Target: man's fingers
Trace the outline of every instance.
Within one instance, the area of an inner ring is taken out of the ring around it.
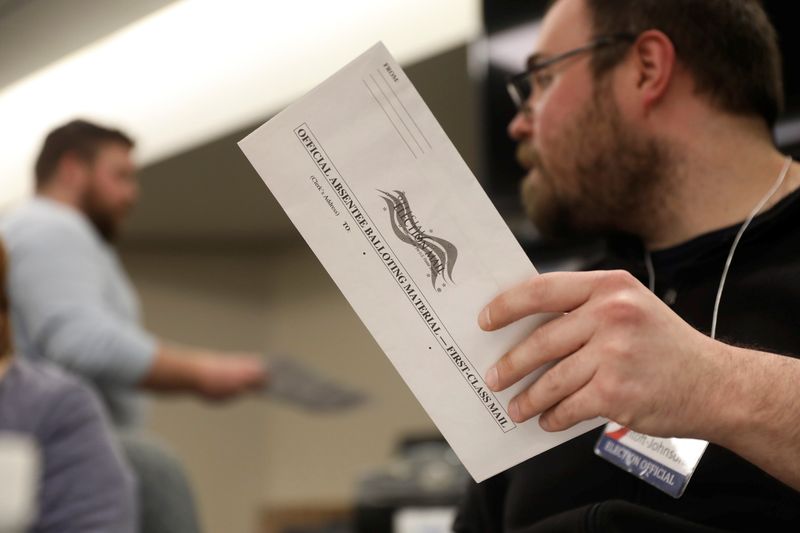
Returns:
[[[489,331],[501,328],[526,316],[543,312],[556,312],[567,313],[578,307],[588,300],[594,285],[595,272],[571,272],[567,273],[557,272],[536,276],[500,294],[485,307],[480,316],[479,321],[481,328]]]
[[[540,426],[547,431],[553,432],[566,430],[581,422],[602,416],[601,404],[597,396],[593,394],[590,387],[584,387],[575,393],[567,397],[551,408],[542,413],[539,419]]]
[[[509,405],[509,412],[515,414],[516,418],[512,416],[515,422],[523,422],[548,410],[577,393],[590,382],[596,371],[596,366],[589,356],[588,350],[580,350],[570,356],[563,359],[549,369],[534,383],[510,402],[516,406],[512,409]]]
[[[479,326],[488,332],[499,329],[526,316],[544,312],[567,313],[576,309],[585,303],[598,288],[606,288],[613,290],[629,288],[639,283],[629,274],[622,271],[593,271],[589,272],[558,272],[543,274],[532,278],[500,294],[483,309],[479,317]]]
[[[569,314],[558,317],[544,324],[535,330],[531,335],[505,355],[486,372],[486,383],[492,390],[497,391],[505,389],[547,363],[568,356],[583,346],[590,338],[594,329],[593,321],[579,310]]]

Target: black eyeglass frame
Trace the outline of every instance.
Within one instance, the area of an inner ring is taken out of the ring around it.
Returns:
[[[593,52],[601,48],[622,42],[634,42],[638,36],[631,33],[619,33],[595,38],[587,44],[538,62],[532,56],[525,71],[508,77],[506,87],[510,97],[519,110],[524,110],[527,101],[533,93],[532,75],[537,72],[568,59],[587,52]]]

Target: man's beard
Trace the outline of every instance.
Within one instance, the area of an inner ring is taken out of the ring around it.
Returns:
[[[82,210],[103,239],[109,243],[115,242],[118,236],[119,228],[119,223],[115,214],[100,198],[91,186],[84,195],[82,203]]]
[[[522,182],[522,199],[528,215],[545,238],[558,239],[604,235],[616,231],[639,233],[652,218],[653,210],[659,207],[657,198],[665,187],[670,166],[669,150],[665,143],[631,131],[623,122],[608,84],[598,80],[591,100],[562,131],[553,148],[546,154],[540,154],[531,146],[519,144],[518,158],[524,167],[534,169],[537,174],[535,183],[529,178]]]

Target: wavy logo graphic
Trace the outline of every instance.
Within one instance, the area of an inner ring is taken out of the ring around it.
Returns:
[[[396,236],[403,242],[414,247],[425,261],[430,270],[430,276],[433,287],[440,292],[446,280],[454,284],[452,275],[458,255],[458,249],[447,240],[431,235],[423,230],[411,209],[405,193],[396,190],[391,193],[379,190],[382,199],[386,202],[392,228]],[[441,286],[437,287],[437,280],[442,281]]]

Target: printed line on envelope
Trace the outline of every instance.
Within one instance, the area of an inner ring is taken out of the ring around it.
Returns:
[[[399,96],[394,89],[390,80],[386,78],[391,75],[384,70],[388,68],[388,64],[384,64],[384,69],[376,69],[377,70],[397,101],[405,112],[406,115],[414,125],[416,130],[428,146],[432,150],[432,146],[412,115],[405,106]]]
[[[400,130],[397,124],[390,114],[383,102],[376,95],[376,91],[380,92],[379,87],[372,88],[365,77],[362,81],[376,103],[382,110],[393,127],[416,160],[418,157],[406,138]],[[375,81],[371,80],[373,84],[377,85]]]
[[[400,121],[408,135],[412,138],[422,154],[425,153],[421,144],[417,138],[408,126],[402,115],[398,109],[398,106],[393,103],[391,98],[377,80],[385,81],[379,71],[377,78],[371,73],[370,77]],[[390,94],[394,94],[388,84],[386,84]]]

